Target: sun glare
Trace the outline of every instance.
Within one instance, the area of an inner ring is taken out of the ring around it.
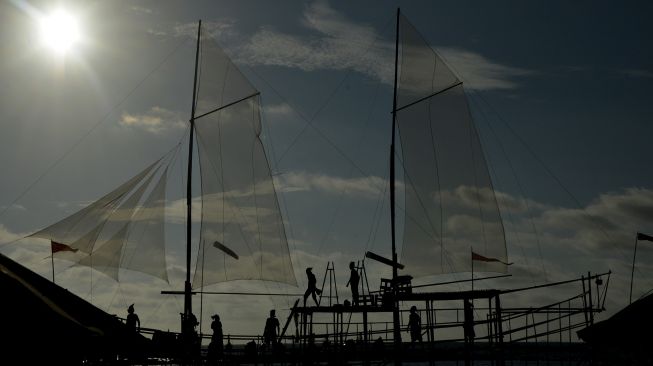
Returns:
[[[77,21],[71,14],[63,10],[58,10],[45,17],[41,21],[41,33],[42,39],[45,45],[60,54],[64,54],[70,51],[73,46],[80,38],[80,33]]]

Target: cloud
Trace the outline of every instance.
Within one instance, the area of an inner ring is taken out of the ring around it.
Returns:
[[[298,23],[306,29],[300,34],[287,33],[270,26],[261,26],[257,31],[250,35],[243,34],[237,29],[235,20],[229,19],[201,23],[204,31],[219,42],[229,46],[229,52],[237,63],[253,66],[263,65],[295,68],[306,71],[326,70],[345,71],[354,71],[389,85],[393,84],[394,53],[395,41],[384,39],[372,25],[355,22],[333,9],[327,1],[314,1],[305,7]],[[488,90],[493,89],[512,89],[518,86],[514,78],[530,74],[529,70],[503,65],[471,50],[444,47],[439,49],[441,54],[462,78],[470,89]],[[155,29],[148,31],[158,36],[197,37],[197,23],[177,23],[167,30]]]
[[[386,84],[392,84],[394,49],[394,42],[383,40],[373,27],[353,22],[331,8],[327,1],[317,1],[306,7],[301,23],[315,35],[309,36],[299,36],[281,32],[269,27],[263,27],[250,38],[237,52],[238,61],[251,65],[272,65],[298,68],[305,71],[322,70],[352,70],[369,76]],[[512,89],[518,86],[512,78],[530,74],[528,70],[503,65],[490,60],[475,52],[458,48],[440,48],[442,55],[467,84],[468,88],[484,90],[495,89]]]
[[[648,79],[653,78],[653,71],[649,70],[641,69],[622,69],[624,70],[619,70],[620,73],[624,75],[636,78],[644,78]]]
[[[270,65],[297,68],[305,71],[322,70],[352,70],[382,81],[388,84],[392,83],[393,44],[381,40],[373,27],[354,23],[332,9],[327,2],[318,1],[307,6],[301,20],[302,25],[314,34],[310,36],[301,36],[281,32],[269,27],[263,27],[248,39],[246,43],[237,49],[237,60],[249,65]]]
[[[138,6],[131,6],[130,9],[135,12],[137,13],[152,14],[153,12],[153,10],[149,8]]]
[[[532,74],[531,71],[504,65],[494,62],[479,54],[471,51],[457,48],[438,48],[439,53],[442,55],[445,61],[462,80],[467,88],[480,90],[501,89],[512,89],[518,87],[518,84],[512,80],[516,77]]]
[[[0,206],[0,210],[7,210],[11,209],[12,210],[25,211],[27,210],[25,206],[18,204],[15,203],[9,206]]]
[[[336,177],[318,174],[312,174],[304,172],[290,172],[279,176],[275,176],[275,186],[282,192],[313,191],[318,191],[333,194],[343,194],[354,197],[372,198],[376,198],[388,181],[380,177],[372,176],[357,178],[346,178]]]
[[[119,121],[120,125],[142,129],[151,133],[158,134],[170,129],[181,129],[186,127],[187,125],[181,117],[179,113],[172,111],[166,109],[158,106],[153,106],[148,112],[141,114],[131,114],[127,112],[123,112]]]
[[[237,33],[234,28],[236,21],[232,19],[222,19],[218,21],[206,21],[202,22],[202,26],[203,34],[207,35],[219,41],[228,39],[237,35]],[[177,37],[184,37],[197,38],[197,23],[177,23],[173,28],[173,35]]]
[[[281,103],[279,104],[267,105],[264,107],[264,111],[267,115],[277,117],[288,117],[292,115],[293,111],[291,107],[286,103]]]

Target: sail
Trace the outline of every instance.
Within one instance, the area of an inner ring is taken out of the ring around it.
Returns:
[[[217,45],[209,37],[202,37],[201,48],[200,70],[196,118],[194,122],[197,138],[201,176],[202,206],[200,247],[192,287],[197,288],[219,282],[234,280],[268,280],[296,285],[284,226],[267,158],[261,139],[260,102],[258,92]]]
[[[119,267],[152,275],[168,282],[164,229],[166,200],[167,173],[167,167],[138,211],[134,214],[131,224],[129,236],[123,251],[123,257]]]
[[[165,254],[165,241],[163,236],[167,167],[159,174],[164,161],[160,159],[111,192],[77,212],[50,226],[31,235],[35,237],[44,238],[70,246],[78,252],[56,252],[57,257],[75,262],[76,265],[88,266],[101,272],[118,281],[120,268],[125,268],[155,276],[168,281]],[[157,184],[152,184],[158,175]]]
[[[471,270],[471,251],[507,262],[505,235],[497,202],[478,134],[473,121],[461,82],[407,20],[401,16],[399,23],[400,45],[400,74],[397,87],[397,123],[399,130],[403,168],[403,186],[405,190],[405,217],[401,261],[405,266],[406,273],[417,276],[467,271]],[[506,266],[499,262],[478,262],[474,264],[474,271],[506,272]]]
[[[157,161],[127,181],[117,188],[81,210],[29,236],[47,239],[72,246],[74,248],[87,253],[90,253],[98,236],[88,235],[95,231],[100,231],[101,227],[124,197],[142,182],[160,161]]]

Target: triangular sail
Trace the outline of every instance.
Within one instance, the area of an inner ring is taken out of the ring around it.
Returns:
[[[129,180],[116,189],[112,191],[83,209],[29,236],[35,237],[48,239],[69,245],[76,242],[79,246],[73,248],[88,252],[92,249],[94,242],[79,242],[80,238],[86,236],[89,232],[102,225],[117,206],[120,201],[129,192],[136,188],[160,161],[157,161]]]
[[[198,138],[198,146],[202,183],[202,205],[201,238],[196,270],[193,281],[194,288],[225,281],[241,279],[265,280],[296,284],[283,223],[267,159],[261,139],[260,103],[257,91],[215,43],[210,38],[203,38],[201,45],[201,60],[196,118],[194,122]],[[238,259],[213,245],[216,241],[237,255]]]
[[[154,187],[140,208],[133,217],[128,240],[125,246],[120,267],[132,270],[148,274],[162,279],[168,282],[167,267],[165,255],[165,244],[164,233],[165,211],[166,202],[165,201],[167,168],[162,174],[158,182]]]
[[[399,27],[401,53],[400,76],[397,88],[397,123],[399,129],[404,170],[405,204],[406,208],[401,261],[405,264],[407,273],[417,276],[466,271],[471,271],[471,251],[507,262],[505,236],[498,206],[477,131],[474,125],[461,82],[407,20],[401,16]],[[497,262],[478,262],[474,264],[474,271],[506,272],[506,266]]]
[[[89,255],[81,259],[78,264],[90,267],[103,273],[117,281],[118,281],[119,267],[122,249],[126,239],[129,225],[125,224],[121,229],[117,231],[114,235],[101,245]]]
[[[85,208],[31,236],[45,238],[65,244],[79,251],[75,252],[57,252],[57,257],[73,261],[78,265],[89,266],[118,281],[120,267],[154,275],[167,281],[167,273],[165,257],[165,242],[163,233],[167,168],[159,176],[162,159],[154,163],[119,187]],[[157,184],[153,188],[151,182],[159,175]],[[143,202],[143,197],[147,191],[151,192]],[[126,247],[130,250],[127,256],[123,255]],[[125,245],[130,237],[129,245]]]

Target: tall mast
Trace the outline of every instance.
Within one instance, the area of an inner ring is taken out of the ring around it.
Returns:
[[[192,156],[193,148],[194,126],[197,86],[197,82],[200,42],[201,30],[201,19],[198,26],[194,74],[193,93],[190,123],[189,149],[187,171],[188,171],[187,178],[187,232],[186,255],[186,277],[184,289],[184,320],[188,318],[192,311],[192,289],[190,277],[191,269],[191,247],[192,225],[191,208],[192,210]],[[187,327],[182,327],[183,333]]]
[[[392,119],[392,133],[390,157],[390,192],[391,224],[392,262],[393,261],[392,271],[393,287],[393,294],[395,298],[393,309],[393,333],[395,346],[399,346],[401,342],[400,324],[399,317],[399,305],[396,299],[397,293],[397,268],[398,260],[396,248],[395,200],[395,140],[396,120],[397,98],[398,57],[399,37],[399,30],[400,8],[397,9],[396,32],[395,57],[394,78],[394,85]]]

